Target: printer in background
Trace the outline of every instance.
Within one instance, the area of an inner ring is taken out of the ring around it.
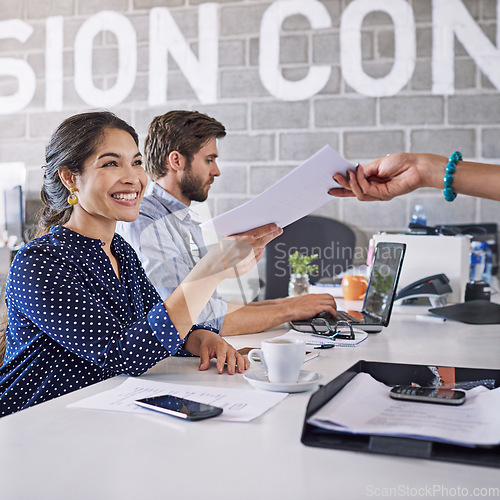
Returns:
[[[462,234],[453,236],[418,234],[396,233],[378,233],[373,236],[373,243],[375,247],[378,242],[394,242],[405,243],[407,246],[399,283],[399,291],[410,285],[433,275],[445,274],[448,279],[451,290],[447,297],[449,302],[464,302],[466,286],[469,280],[470,264],[470,246],[471,236]]]

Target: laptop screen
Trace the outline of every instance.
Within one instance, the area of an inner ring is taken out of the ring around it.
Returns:
[[[363,306],[362,312],[371,316],[378,318],[383,325],[387,326],[393,304],[406,247],[406,244],[398,243],[379,242],[376,248],[371,274]]]

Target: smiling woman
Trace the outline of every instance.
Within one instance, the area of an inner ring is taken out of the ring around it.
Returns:
[[[0,416],[6,415],[118,374],[140,375],[159,361],[171,355],[200,355],[200,370],[208,369],[211,357],[217,357],[217,371],[222,374],[225,363],[229,374],[246,369],[248,363],[211,328],[193,323],[219,283],[225,278],[246,273],[262,256],[265,244],[282,232],[274,225],[268,225],[224,240],[203,258],[178,288],[163,302],[147,278],[134,251],[115,231],[116,221],[135,221],[147,181],[135,130],[109,111],[78,114],[64,121],[54,133],[47,148],[42,197],[44,209],[40,222],[39,236],[19,250],[9,272],[6,295],[8,314],[5,359],[0,371]]]
[[[44,172],[43,185],[41,191],[41,197],[44,207],[39,224],[38,236],[47,232],[54,225],[67,223],[73,212],[74,205],[68,203],[69,187],[62,183],[59,171],[64,168],[65,175],[70,174],[75,178],[81,176],[84,171],[85,164],[95,152],[98,145],[102,145],[105,132],[109,131],[126,133],[135,146],[137,153],[138,137],[134,129],[124,121],[111,113],[104,112],[102,113],[86,113],[73,116],[64,121],[53,135],[46,149],[46,164],[43,168]]]

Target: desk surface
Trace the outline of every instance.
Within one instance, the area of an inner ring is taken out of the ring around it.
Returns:
[[[369,497],[411,497],[432,496],[439,498],[473,495],[494,498],[500,495],[500,472],[495,469],[432,461],[305,447],[300,441],[304,415],[311,392],[290,395],[277,406],[251,423],[226,423],[213,421],[185,422],[159,414],[137,415],[67,408],[68,404],[120,384],[126,378],[120,376],[4,418],[0,419],[0,499],[103,500],[148,498],[216,498],[307,499],[359,499]],[[338,348],[320,351],[320,356],[308,362],[304,368],[323,374],[325,384],[360,359],[392,362],[496,368],[500,366],[500,328],[496,326],[473,326],[448,321],[441,324],[415,321],[415,313],[423,310],[400,305],[394,309],[390,326],[355,348]],[[198,359],[172,358],[163,361],[144,375],[147,379],[254,390],[241,376],[217,375],[213,365],[208,372],[198,372]],[[228,338],[237,347],[258,347],[262,338],[274,337],[288,330],[284,327],[261,334]]]

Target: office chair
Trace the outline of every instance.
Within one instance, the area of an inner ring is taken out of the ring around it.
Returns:
[[[319,216],[307,216],[284,228],[284,233],[266,246],[266,260],[265,273],[266,277],[265,290],[265,299],[272,299],[288,296],[288,286],[290,271],[288,261],[288,254],[297,250],[308,255],[316,253],[320,256],[314,263],[318,265],[318,272],[316,276],[312,276],[311,283],[320,278],[330,278],[345,270],[352,264],[355,247],[355,234],[353,230],[339,221]]]

